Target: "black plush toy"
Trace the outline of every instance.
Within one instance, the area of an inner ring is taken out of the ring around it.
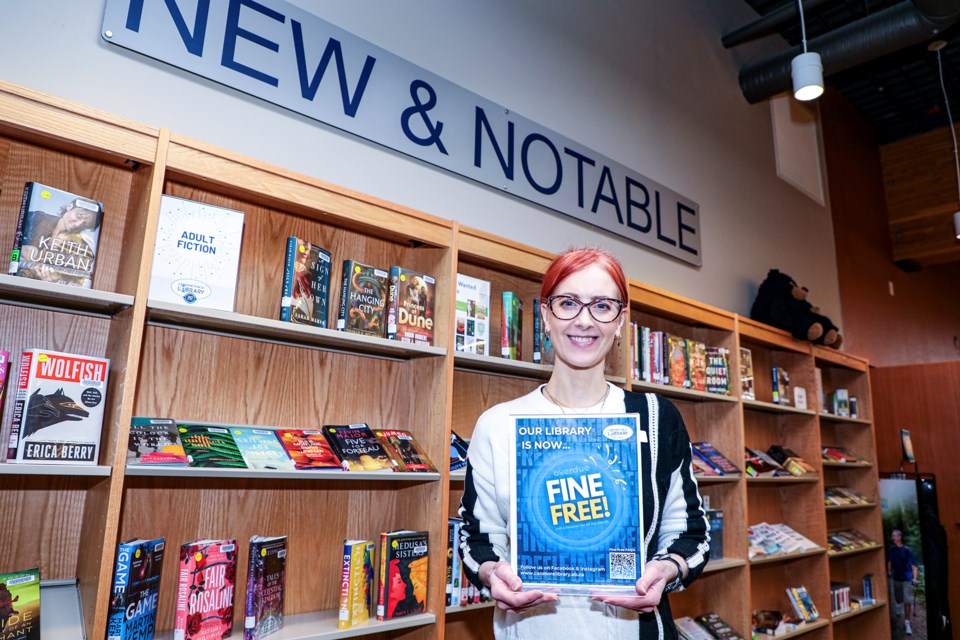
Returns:
[[[751,310],[751,318],[756,320],[785,330],[798,339],[837,348],[843,342],[837,328],[829,318],[820,314],[819,309],[807,301],[807,289],[799,286],[790,276],[775,269],[771,269],[759,289]]]

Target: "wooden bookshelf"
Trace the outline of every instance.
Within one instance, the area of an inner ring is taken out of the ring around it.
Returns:
[[[76,580],[85,626],[75,637],[104,638],[117,541],[136,536],[164,536],[170,549],[200,536],[245,539],[255,533],[289,535],[287,625],[277,640],[354,637],[451,639],[492,637],[492,606],[444,607],[446,517],[457,513],[464,471],[431,474],[243,471],[126,467],[130,418],[135,415],[167,416],[206,422],[304,428],[361,421],[411,430],[435,462],[446,461],[451,430],[469,440],[478,416],[490,406],[528,393],[550,377],[550,362],[532,363],[532,313],[544,270],[554,255],[452,221],[380,200],[177,135],[0,81],[0,226],[0,240],[12,237],[24,182],[32,180],[101,200],[106,210],[92,289],[85,290],[0,275],[0,346],[16,355],[26,348],[46,348],[111,358],[100,462],[95,467],[0,464],[0,507],[21,515],[0,549],[0,571],[39,565],[45,580]],[[854,528],[882,540],[879,508],[836,509],[823,506],[823,485],[843,484],[876,498],[878,481],[875,465],[836,465],[819,461],[822,443],[844,446],[868,460],[876,460],[868,365],[861,358],[796,341],[784,332],[635,280],[629,280],[628,321],[729,351],[731,396],[636,380],[628,335],[608,358],[604,374],[614,385],[668,396],[681,413],[692,441],[708,441],[738,465],[744,449],[786,444],[816,466],[817,473],[805,478],[752,479],[735,476],[699,478],[701,491],[724,516],[723,542],[728,556],[746,548],[748,522],[785,522],[818,544],[825,544],[827,529]],[[308,238],[334,253],[330,309],[338,307],[342,259],[352,258],[383,267],[399,263],[437,278],[435,345],[422,347],[277,321],[284,242],[289,235]],[[215,312],[148,300],[149,278],[160,198],[164,194],[245,211],[235,311]],[[753,608],[788,608],[784,588],[803,583],[821,610],[827,607],[831,579],[857,584],[864,573],[883,576],[883,553],[833,557],[822,550],[757,562],[734,557],[710,562],[700,580],[670,599],[677,616],[715,612],[746,637]],[[345,630],[336,629],[341,541],[399,528],[424,529],[431,534],[431,555],[427,614]],[[522,360],[457,353],[453,285],[457,272],[491,281],[490,338],[497,343],[502,291],[515,291],[524,301]],[[814,387],[814,367],[820,367],[825,389],[847,388],[858,400],[859,418],[820,414]],[[792,383],[807,389],[808,409],[772,403],[770,366],[787,368]],[[170,638],[176,572],[167,568],[161,586],[157,638]],[[740,346],[752,350],[756,400],[740,399]],[[810,624],[793,634],[842,635],[844,617]],[[883,614],[860,615],[865,637],[890,638]],[[0,426],[8,430],[14,403],[6,402]],[[242,598],[238,595],[234,626],[242,622]],[[877,598],[886,599],[886,585],[876,581]],[[236,583],[245,584],[247,566],[240,566]]]

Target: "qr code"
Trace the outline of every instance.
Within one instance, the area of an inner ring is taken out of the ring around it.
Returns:
[[[610,552],[609,557],[610,572],[609,575],[610,579],[629,580],[635,580],[637,568],[636,559],[636,554],[627,552]]]

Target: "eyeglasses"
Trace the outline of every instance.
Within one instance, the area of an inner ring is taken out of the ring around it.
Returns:
[[[566,295],[550,296],[547,300],[547,305],[553,315],[560,320],[571,320],[577,317],[586,306],[592,318],[598,322],[607,323],[615,321],[619,316],[624,306],[623,301],[612,298],[598,298],[588,303],[582,301],[577,298]]]

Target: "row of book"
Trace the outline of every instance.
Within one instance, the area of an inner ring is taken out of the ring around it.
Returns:
[[[851,464],[868,464],[869,461],[843,447],[835,445],[823,445],[821,449],[821,457],[824,462]]]
[[[684,640],[745,640],[734,629],[715,613],[706,613],[693,618],[688,616],[678,617],[674,621],[680,638]]]
[[[748,558],[752,560],[806,552],[821,549],[821,547],[784,523],[769,524],[764,522],[748,526]]]
[[[781,445],[773,445],[765,452],[759,449],[745,448],[744,455],[744,471],[751,477],[802,476],[817,471],[813,466],[788,447]],[[739,475],[742,471],[709,442],[692,442],[692,462],[695,476],[704,477]]]
[[[793,612],[789,613],[777,610],[756,610],[752,612],[753,631],[755,635],[772,636],[780,636],[797,630],[805,624],[819,619],[820,615],[807,589],[802,585],[786,587],[785,591]]]
[[[731,395],[731,385],[729,349],[709,346],[702,342],[647,327],[631,321],[629,335],[630,339],[631,377],[652,384],[659,384],[725,395]]]
[[[467,579],[458,548],[463,520],[459,518],[451,517],[448,521],[447,532],[448,536],[447,543],[446,587],[445,589],[447,606],[465,606],[485,602],[490,599],[478,589]]]
[[[848,528],[847,529],[831,530],[827,532],[828,555],[869,548],[878,547],[880,543],[870,538],[856,529]]]
[[[326,425],[317,430],[267,428],[179,423],[171,419],[135,417],[132,421],[128,446],[128,465],[151,465],[273,470],[341,469],[345,471],[362,471],[437,472],[436,468],[412,434],[403,430],[372,429],[365,423],[346,425]]]
[[[824,498],[825,506],[846,506],[869,505],[875,504],[870,499],[870,498],[851,488],[843,486],[828,486],[824,488]]]
[[[831,607],[832,615],[834,616],[858,610],[864,607],[876,604],[874,596],[873,574],[865,574],[862,580],[862,595],[853,595],[850,584],[845,582],[830,582]]]

